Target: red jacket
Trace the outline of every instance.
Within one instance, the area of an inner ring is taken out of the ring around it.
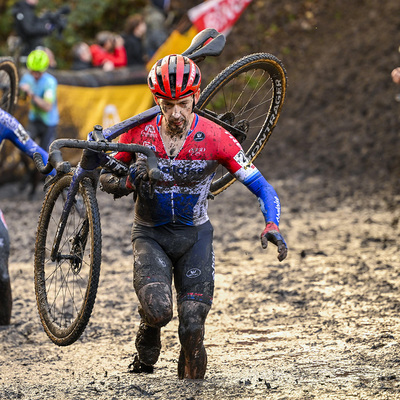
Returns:
[[[98,67],[103,65],[107,61],[112,61],[115,67],[122,67],[127,66],[127,59],[126,52],[124,47],[119,47],[115,49],[113,53],[109,53],[100,46],[96,44],[92,44],[90,48],[92,56],[92,62],[93,66]]]

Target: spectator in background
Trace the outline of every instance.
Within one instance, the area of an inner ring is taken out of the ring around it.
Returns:
[[[80,42],[75,44],[72,48],[73,61],[71,69],[76,71],[81,70],[87,69],[92,67],[92,56],[91,52],[90,47],[86,42]]]
[[[55,27],[47,18],[36,17],[35,10],[39,0],[22,0],[15,3],[12,9],[15,25],[15,29],[22,42],[22,46],[21,55],[26,56],[38,46],[42,45],[43,38],[51,34]]]
[[[56,78],[47,72],[51,61],[46,51],[40,49],[36,49],[29,54],[27,58],[26,65],[29,72],[25,73],[22,77],[20,83],[21,92],[25,93],[30,102],[27,130],[30,132],[32,138],[47,152],[52,141],[56,140],[56,131],[59,121],[59,114],[57,102],[57,88],[58,84]],[[41,177],[40,173],[34,168],[28,172],[27,178],[31,181],[32,186],[29,195],[30,197],[34,195],[38,183]],[[26,166],[29,171],[29,165]]]
[[[95,67],[100,67],[106,71],[110,71],[116,68],[127,66],[127,58],[123,38],[120,36],[108,31],[101,31],[96,36],[96,43],[90,46],[90,49],[92,57],[92,65]]]
[[[59,115],[57,103],[57,88],[58,84],[56,78],[47,72],[50,62],[48,54],[42,50],[38,49],[31,52],[28,56],[26,65],[29,71],[22,76],[20,83],[20,89],[28,95],[30,102],[28,130],[33,139],[38,139],[40,145],[44,150],[48,151],[50,143],[56,138],[56,129],[59,122]]]
[[[151,58],[160,46],[164,43],[168,36],[168,32],[166,26],[166,14],[169,8],[169,1],[161,0],[156,1],[152,0],[145,8],[144,11],[144,15],[147,26],[147,33],[145,39],[145,46],[147,53],[148,58]]]
[[[126,51],[127,59],[127,66],[144,66],[146,61],[146,53],[144,47],[143,40],[147,30],[147,26],[143,16],[140,14],[133,14],[127,18],[125,23],[124,32],[122,36],[124,40],[124,46]]]
[[[14,25],[17,36],[21,39],[21,55],[26,56],[32,51],[39,46],[43,46],[43,38],[50,35],[55,31],[60,35],[66,25],[66,21],[65,16],[71,11],[68,5],[63,6],[54,12],[48,12],[39,17],[34,13],[39,0],[20,0],[13,5],[12,14],[14,18]]]

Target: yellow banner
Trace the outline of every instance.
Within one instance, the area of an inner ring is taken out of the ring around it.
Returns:
[[[93,130],[94,125],[99,124],[106,128],[146,110],[153,105],[153,97],[146,84],[121,86],[87,87],[71,86],[59,84],[57,96],[60,114],[59,137],[76,137],[80,139],[86,139],[89,132]]]

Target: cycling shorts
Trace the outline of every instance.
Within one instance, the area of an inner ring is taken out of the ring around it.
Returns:
[[[135,224],[132,230],[132,237],[134,260],[134,286],[137,293],[144,286],[151,283],[161,282],[171,286],[174,280],[178,303],[189,300],[202,302],[211,306],[213,297],[214,287],[215,267],[213,245],[213,229],[211,223],[208,221],[200,226],[190,226],[182,224],[170,223],[161,226],[151,227]]]

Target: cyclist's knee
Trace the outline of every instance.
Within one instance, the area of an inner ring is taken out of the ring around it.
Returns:
[[[167,325],[172,318],[173,314],[173,304],[171,287],[164,283],[151,283],[142,287],[137,293],[141,305],[140,314],[144,321],[149,325],[153,327],[161,327]]]

